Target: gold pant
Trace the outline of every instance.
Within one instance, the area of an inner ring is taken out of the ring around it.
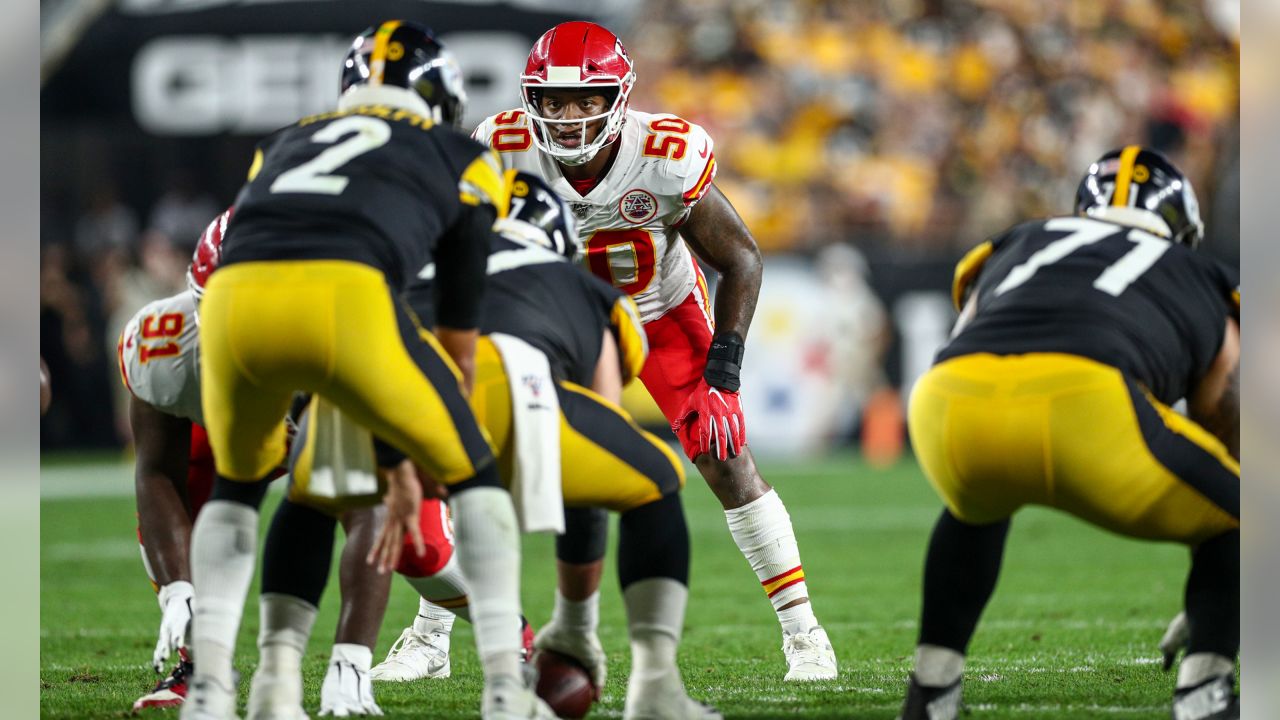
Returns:
[[[685,478],[682,464],[674,452],[658,438],[637,426],[626,411],[588,389],[566,381],[558,381],[557,392],[561,412],[560,431],[562,482],[565,505],[572,507],[599,507],[622,512],[650,503],[683,487]],[[512,408],[508,380],[498,350],[487,337],[481,337],[477,347],[475,386],[471,400],[477,418],[493,440],[503,478],[509,481],[513,460]]]
[[[492,444],[477,423],[459,386],[457,371],[433,337],[422,330],[393,293],[378,270],[359,263],[331,260],[285,260],[232,264],[211,276],[200,307],[202,398],[205,419],[218,473],[232,480],[260,480],[283,460],[285,453],[285,415],[294,391],[309,391],[328,398],[350,418],[408,455],[446,484],[467,480],[493,460]]]
[[[1005,519],[1024,504],[1055,507],[1104,528],[1132,537],[1194,544],[1239,526],[1239,466],[1222,443],[1200,426],[1154,399],[1145,389],[1112,367],[1073,355],[1044,353],[1009,356],[978,354],[949,359],[929,370],[916,384],[910,400],[909,421],[912,443],[926,475],[951,512],[963,521],[980,525]]]

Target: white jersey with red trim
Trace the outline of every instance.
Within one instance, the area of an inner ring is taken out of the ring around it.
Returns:
[[[196,300],[189,290],[176,295],[152,302],[142,308],[127,324],[118,341],[119,370],[126,386],[134,396],[163,412],[203,424],[199,367],[198,325],[196,319]]]
[[[486,118],[473,133],[474,138],[498,150],[506,167],[534,173],[543,178],[574,210],[586,253],[586,264],[593,273],[634,297],[645,323],[658,318],[685,299],[703,279],[690,252],[677,230],[711,185],[716,171],[712,139],[702,127],[669,114],[651,114],[628,109],[614,163],[599,183],[583,197],[564,177],[556,161],[535,147],[525,112],[513,110]]]

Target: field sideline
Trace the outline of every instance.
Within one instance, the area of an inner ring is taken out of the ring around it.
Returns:
[[[712,702],[729,718],[894,718],[899,707],[916,632],[923,550],[940,505],[913,461],[874,471],[848,455],[799,463],[761,463],[764,476],[778,488],[793,518],[816,611],[829,633],[841,661],[838,680],[804,686],[784,684],[779,628],[761,589],[729,536],[722,511],[694,471],[684,496],[693,543],[691,594],[680,664],[692,696]],[[973,720],[1003,718],[1063,720],[1086,717],[1167,718],[1174,677],[1161,671],[1156,646],[1166,623],[1179,609],[1188,555],[1180,546],[1137,543],[1106,534],[1060,514],[1032,508],[1015,518],[1000,584],[971,649],[965,694]],[[132,702],[155,682],[149,664],[160,614],[139,560],[129,466],[115,459],[47,462],[42,475],[41,530],[41,710],[46,718],[124,718]],[[470,628],[459,622],[454,633],[452,679],[374,686],[386,717],[475,718],[480,684]],[[620,717],[629,657],[621,602],[611,560],[603,589],[601,638],[610,657],[610,680],[591,717]],[[532,536],[525,541],[524,595],[526,612],[536,627],[549,618],[554,580],[551,539]],[[338,606],[335,569],[306,659],[307,710],[315,718]],[[379,661],[416,610],[417,598],[404,582],[396,582],[375,657]],[[256,582],[240,636],[237,668],[242,674],[242,708],[256,656]],[[264,513],[263,530],[279,495],[272,494]]]

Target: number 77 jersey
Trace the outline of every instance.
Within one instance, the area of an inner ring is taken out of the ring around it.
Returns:
[[[599,182],[583,196],[565,179],[556,160],[538,150],[533,141],[530,125],[523,110],[513,110],[489,117],[476,128],[473,137],[497,150],[505,166],[540,175],[573,209],[586,253],[585,263],[592,273],[634,297],[645,324],[659,317],[700,289],[697,296],[706,302],[705,281],[677,229],[711,186],[716,170],[712,139],[703,128],[674,116],[628,110],[613,163]]]

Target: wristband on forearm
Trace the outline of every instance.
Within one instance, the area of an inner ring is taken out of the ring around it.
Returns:
[[[734,331],[726,331],[713,337],[708,353],[703,377],[709,385],[731,392],[738,392],[740,385],[740,372],[745,349],[743,337]]]

